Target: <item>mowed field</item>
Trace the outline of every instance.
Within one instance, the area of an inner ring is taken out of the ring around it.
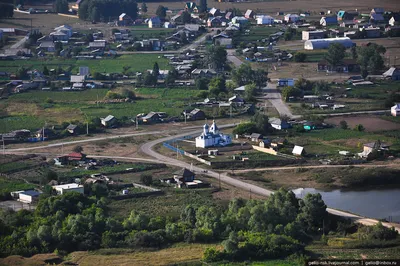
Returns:
[[[2,61],[0,64],[0,71],[7,71],[13,73],[20,67],[22,66],[28,69],[35,69],[42,70],[45,65],[50,69],[59,67],[59,66],[66,70],[66,69],[70,68],[73,72],[77,72],[80,66],[85,66],[89,67],[91,73],[98,72],[105,73],[122,73],[124,66],[129,66],[131,71],[144,71],[148,69],[152,69],[156,61],[161,69],[168,69],[168,60],[158,54],[129,54],[127,55],[122,55],[115,58],[90,59],[81,60],[73,59],[56,58],[54,59],[38,59],[34,58],[29,60],[13,60]]]
[[[348,125],[350,128],[354,128],[357,124],[362,124],[368,132],[376,132],[384,130],[387,131],[395,130],[399,130],[400,128],[400,123],[397,123],[385,120],[379,117],[363,116],[350,116],[346,117],[334,117],[323,120],[327,123],[336,124],[334,125],[339,125],[341,121],[346,121]]]
[[[362,0],[364,1],[351,0],[353,1],[343,0],[332,1],[328,0],[300,0],[294,1],[279,0],[275,1],[255,2],[252,3],[246,2],[241,3],[225,2],[220,3],[212,1],[208,1],[208,7],[215,7],[220,9],[237,8],[244,12],[248,9],[252,9],[257,13],[274,14],[278,11],[291,12],[299,12],[299,10],[321,12],[319,11],[333,10],[337,11],[340,9],[348,10],[357,9],[362,12],[370,11],[373,7],[382,7],[387,10],[398,10],[399,6],[398,0]],[[178,1],[180,2],[161,2],[147,3],[148,9],[148,13],[155,14],[156,9],[160,4],[166,6],[171,10],[178,10],[184,8],[184,2]]]
[[[140,99],[130,103],[96,104],[97,99],[102,100],[105,96],[108,90],[106,89],[94,89],[77,92],[49,91],[50,92],[38,91],[30,92],[12,95],[8,99],[0,101],[0,132],[7,132],[18,129],[25,128],[31,130],[37,129],[41,127],[46,123],[51,124],[59,124],[63,122],[78,121],[84,122],[86,117],[92,118],[99,117],[105,117],[111,114],[118,118],[125,116],[130,117],[134,117],[140,113],[146,113],[152,111],[162,111],[171,116],[179,116],[185,105],[196,100],[198,92],[197,90],[181,88],[172,89],[150,88],[141,88],[133,91]],[[51,99],[53,103],[46,103],[46,99]]]

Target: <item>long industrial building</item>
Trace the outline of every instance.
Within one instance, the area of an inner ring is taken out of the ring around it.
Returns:
[[[342,44],[345,48],[350,48],[356,45],[350,38],[346,37],[341,37],[343,38],[333,38],[321,39],[307,40],[304,45],[304,49],[306,50],[310,50],[327,49],[331,43],[338,43]]]

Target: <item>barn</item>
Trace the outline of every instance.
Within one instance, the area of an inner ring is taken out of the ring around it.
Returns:
[[[350,48],[356,45],[350,38],[346,37],[341,37],[343,38],[333,38],[321,39],[307,40],[304,45],[304,49],[306,50],[310,50],[327,49],[331,43],[338,43],[342,44],[346,48]]]

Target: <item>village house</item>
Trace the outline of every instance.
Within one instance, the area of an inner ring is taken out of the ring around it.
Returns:
[[[116,125],[117,121],[115,117],[111,115],[106,116],[108,117],[102,118],[101,119],[101,124],[105,127],[111,127]]]
[[[364,144],[363,148],[363,152],[359,153],[358,155],[363,158],[367,158],[371,156],[369,155],[374,152],[386,152],[388,151],[390,146],[386,144],[381,142],[379,140],[374,142]]]
[[[326,60],[322,60],[318,62],[318,64],[317,71],[336,72],[341,72],[345,73],[352,72],[357,72],[361,69],[359,65],[355,59],[343,59],[342,63],[336,66],[333,66],[329,64]]]
[[[302,40],[319,39],[323,39],[325,37],[326,33],[325,31],[321,30],[316,30],[314,31],[302,31]]]
[[[92,50],[97,49],[105,49],[106,47],[106,40],[94,40],[93,42],[89,42],[89,44],[88,48]]]
[[[287,142],[288,141],[284,138],[276,138],[271,141],[270,146],[275,149],[278,149],[285,145]]]
[[[382,74],[383,77],[394,80],[400,80],[400,69],[395,67],[391,67],[391,68]]]
[[[281,87],[287,87],[285,86],[293,87],[294,85],[294,79],[278,79],[278,85],[276,86]]]
[[[79,129],[77,125],[71,124],[69,125],[68,125],[66,129],[69,133],[74,135],[79,133]]]
[[[52,187],[56,192],[58,195],[62,195],[68,192],[75,192],[79,193],[84,194],[84,187],[81,185],[74,183],[69,183],[71,184],[67,184],[52,186]]]
[[[263,135],[258,133],[252,133],[249,137],[252,142],[257,142],[257,143],[261,140],[263,139]]]
[[[337,25],[338,23],[337,17],[335,16],[331,16],[333,17],[322,17],[320,21],[320,25],[322,26]]]
[[[47,52],[55,52],[55,43],[52,41],[44,41],[46,42],[41,42],[39,46],[38,45],[37,50],[41,50]]]
[[[270,25],[274,24],[274,18],[270,16],[266,15],[259,15],[261,16],[256,16],[256,20],[258,25]]]
[[[150,18],[148,22],[148,27],[151,28],[160,28],[161,26],[161,21],[159,17],[155,16],[155,17]]]
[[[237,95],[235,95],[231,97],[228,100],[228,102],[232,105],[237,106],[241,106],[245,104],[245,103],[244,99]]]
[[[391,115],[395,117],[396,117],[400,116],[400,104],[395,104],[395,105],[391,107]]]
[[[291,125],[286,121],[278,118],[270,118],[269,121],[272,127],[278,130],[286,129],[290,128]]]
[[[368,27],[366,28],[360,29],[358,30],[363,31],[365,32],[365,36],[368,38],[377,38],[381,36],[381,31],[379,27]]]
[[[18,201],[25,203],[31,204],[37,202],[39,199],[40,194],[42,194],[43,193],[33,190],[28,190],[24,191],[20,191],[12,193],[15,195],[18,195]]]
[[[210,9],[209,14],[210,14],[214,17],[219,16],[221,13],[220,9],[214,8],[214,7]]]
[[[231,21],[233,25],[238,26],[236,27],[241,27],[241,26],[246,24],[250,22],[249,21],[247,18],[238,16],[234,16],[236,17],[233,17]]]
[[[262,148],[269,148],[271,144],[270,140],[268,139],[263,139],[258,142],[258,146]]]
[[[140,118],[140,120],[144,123],[157,123],[162,121],[162,119],[161,115],[157,112],[149,112],[148,114]]]
[[[295,23],[301,20],[301,17],[299,15],[295,14],[286,14],[284,17],[284,21],[287,23]]]
[[[195,146],[198,147],[204,148],[218,146],[225,146],[231,144],[232,142],[230,135],[226,135],[220,132],[214,120],[213,123],[210,127],[208,124],[204,124],[202,133],[200,136],[196,137],[196,142]]]
[[[337,13],[337,20],[340,21],[351,21],[358,16],[358,12],[347,12],[342,10]]]
[[[194,69],[191,73],[192,78],[196,79],[197,78],[205,77],[207,78],[211,78],[217,75],[217,72],[215,70],[211,69]]]
[[[206,114],[201,110],[197,108],[189,112],[184,111],[183,114],[186,118],[188,120],[204,120],[206,118]]]
[[[245,12],[245,13],[244,17],[248,19],[253,19],[255,15],[254,11],[249,9]]]
[[[231,20],[233,17],[233,12],[228,11],[225,15],[225,17],[227,20]]]
[[[217,27],[221,27],[222,25],[222,21],[220,17],[210,17],[207,21],[207,26],[212,28]]]
[[[131,17],[125,13],[123,13],[119,16],[117,24],[119,26],[129,26],[133,24],[133,21]]]
[[[78,152],[72,152],[72,153],[54,158],[55,165],[57,166],[61,166],[71,164],[76,164],[76,163],[84,161],[86,159],[86,155],[82,153]]]

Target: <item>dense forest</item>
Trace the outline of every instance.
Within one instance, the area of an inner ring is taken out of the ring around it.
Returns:
[[[38,253],[53,252],[64,254],[78,250],[92,250],[103,248],[127,247],[132,248],[161,248],[177,242],[201,243],[222,242],[224,250],[207,249],[204,254],[205,261],[285,258],[292,254],[302,254],[306,244],[316,237],[330,230],[336,230],[341,227],[339,222],[327,214],[325,204],[319,194],[309,194],[302,200],[297,199],[293,193],[281,189],[266,200],[251,200],[233,199],[226,208],[216,205],[199,206],[190,205],[183,209],[179,218],[174,218],[161,216],[151,217],[133,210],[125,219],[119,220],[108,216],[107,199],[101,196],[103,187],[95,186],[92,192],[98,196],[87,197],[77,193],[68,193],[58,196],[48,194],[42,195],[35,212],[23,210],[18,212],[0,211],[0,257],[16,254],[28,256]],[[371,238],[394,239],[397,235],[397,231],[383,227],[369,233]]]

